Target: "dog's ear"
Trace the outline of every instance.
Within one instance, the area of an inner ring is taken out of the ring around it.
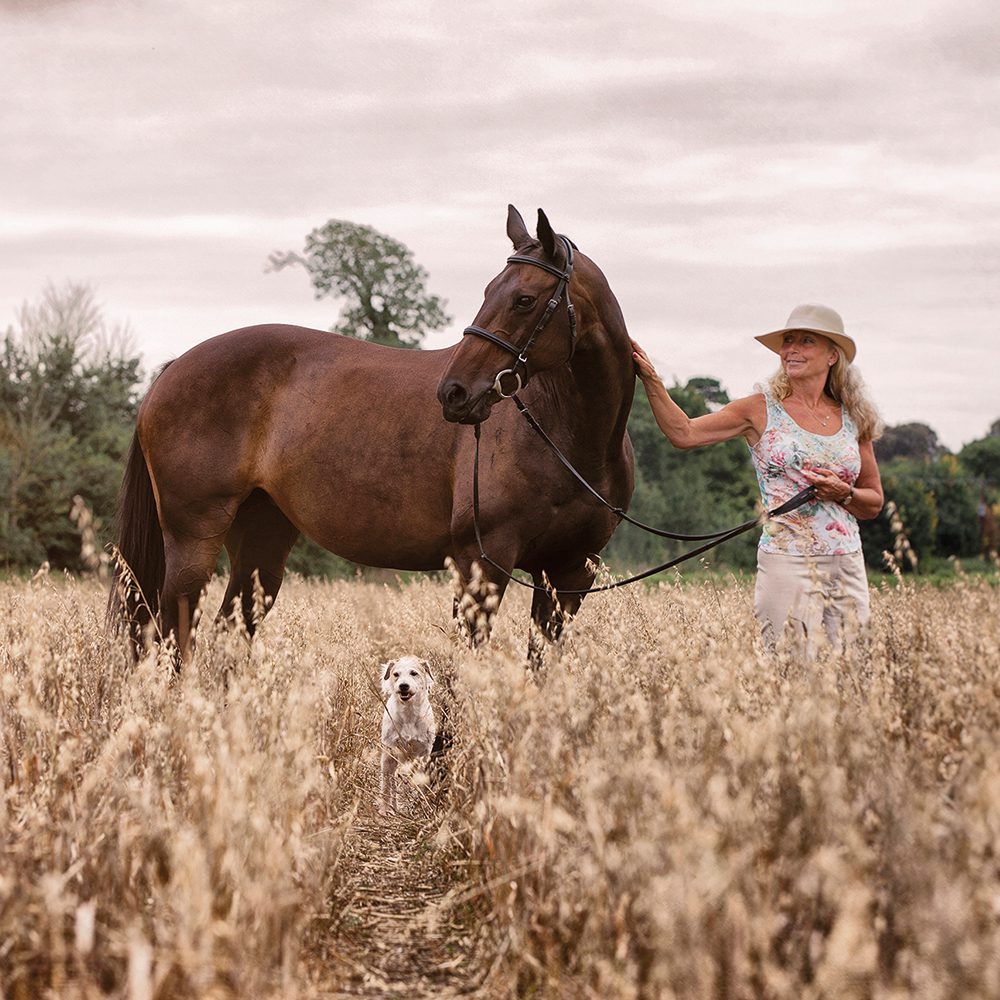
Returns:
[[[383,682],[388,681],[390,673],[395,661],[389,661],[381,665],[385,668],[382,677]]]
[[[430,665],[428,661],[421,658],[420,663],[427,677],[428,685],[427,683],[428,690],[434,685],[435,681],[430,669]]]

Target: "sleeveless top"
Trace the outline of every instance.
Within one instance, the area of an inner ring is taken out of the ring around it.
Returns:
[[[764,393],[767,407],[767,423],[761,438],[749,449],[766,509],[772,509],[788,500],[810,484],[801,473],[804,465],[829,469],[851,486],[860,474],[861,462],[857,428],[847,411],[841,406],[842,426],[838,433],[828,436],[808,432],[797,424],[770,391]],[[860,533],[855,517],[838,502],[814,500],[785,515],[765,522],[759,544],[759,550],[794,555],[838,555],[861,551]]]

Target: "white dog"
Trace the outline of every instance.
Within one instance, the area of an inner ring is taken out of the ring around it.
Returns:
[[[436,722],[428,694],[434,683],[428,662],[410,654],[382,665],[382,689],[386,699],[381,731],[382,747],[380,793],[381,797],[380,812],[384,815],[396,809],[396,771],[399,764],[430,755],[436,737]]]

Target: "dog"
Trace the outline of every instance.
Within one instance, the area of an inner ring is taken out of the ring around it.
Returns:
[[[429,695],[434,682],[428,662],[415,656],[410,655],[382,664],[382,688],[385,698],[381,732],[382,745],[380,787],[380,813],[384,816],[396,810],[396,772],[399,764],[430,756],[437,732],[436,722]]]

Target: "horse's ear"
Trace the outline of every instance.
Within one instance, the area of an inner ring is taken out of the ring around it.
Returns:
[[[547,256],[553,259],[556,255],[557,238],[543,210],[539,207],[538,214],[537,236]]]
[[[520,213],[511,203],[508,207],[507,234],[511,240],[515,250],[520,250],[531,242],[531,237],[527,230],[526,226]]]

